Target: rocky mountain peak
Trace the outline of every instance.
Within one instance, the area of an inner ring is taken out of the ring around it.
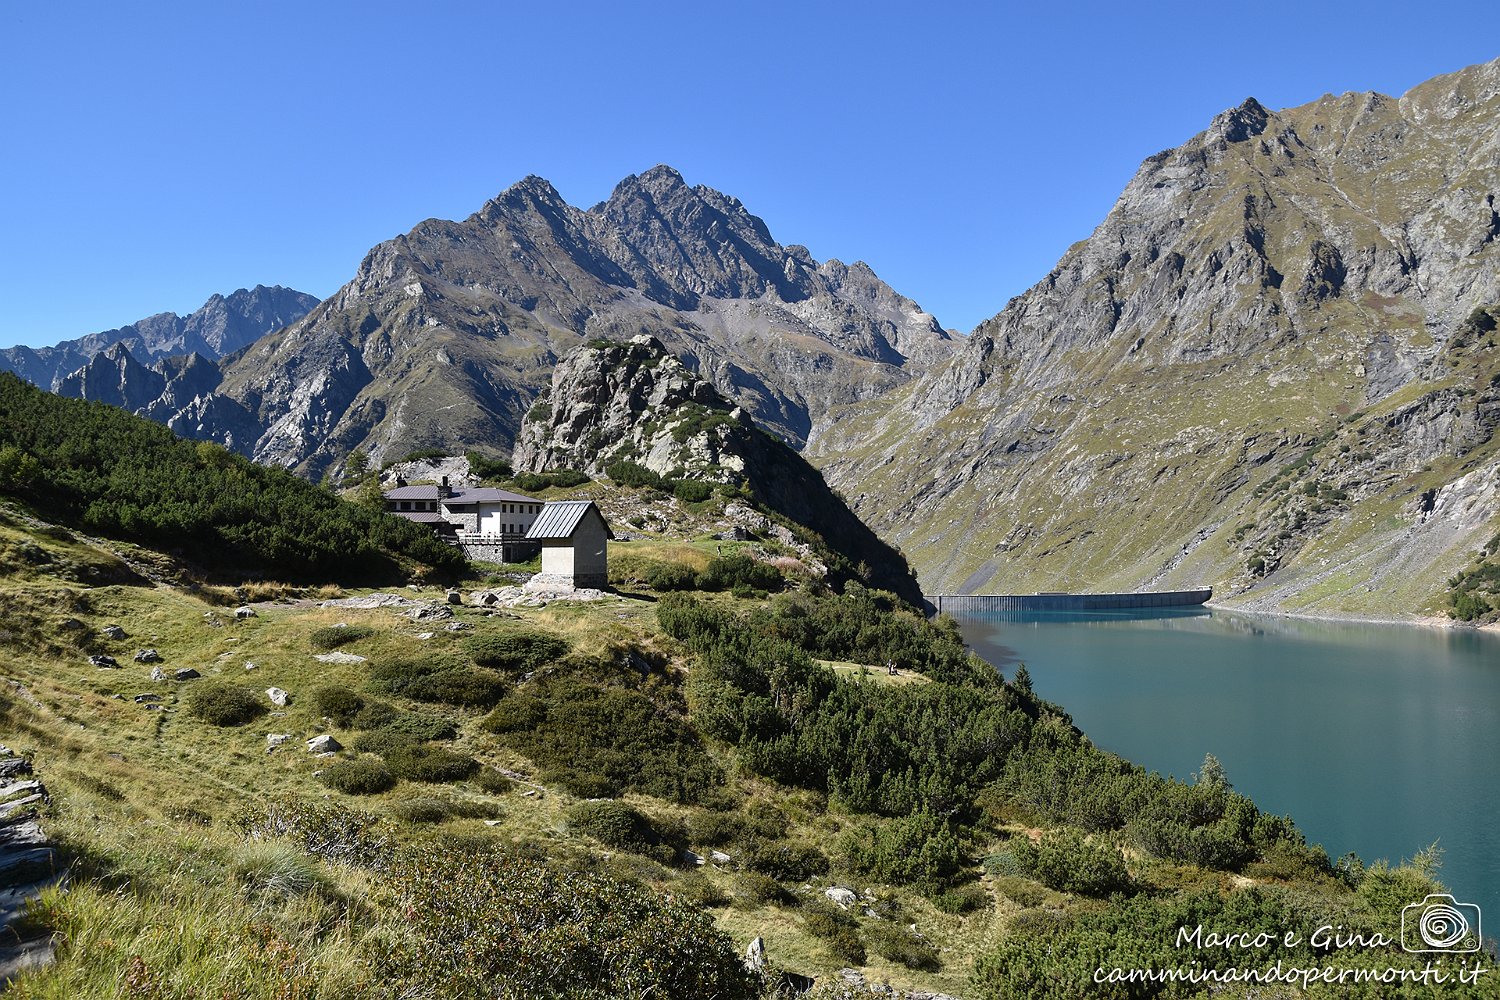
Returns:
[[[1248,97],[1242,104],[1215,117],[1209,129],[1210,134],[1215,135],[1230,143],[1242,142],[1262,134],[1266,131],[1272,113],[1253,97]]]

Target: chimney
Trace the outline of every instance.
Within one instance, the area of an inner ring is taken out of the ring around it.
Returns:
[[[395,481],[395,484],[397,488],[407,487],[408,483],[404,476],[398,474]]]
[[[451,496],[452,492],[449,483],[449,477],[445,475],[441,477],[441,483],[439,489],[439,496],[445,498]]]

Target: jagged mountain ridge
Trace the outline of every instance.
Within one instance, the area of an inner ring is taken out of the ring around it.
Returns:
[[[739,201],[703,186],[689,187],[673,169],[660,166],[621,182],[608,200],[585,211],[572,207],[543,179],[528,176],[462,222],[431,220],[371,250],[350,282],[298,323],[259,342],[226,367],[220,392],[252,413],[264,432],[249,451],[255,458],[318,474],[357,447],[378,458],[425,447],[510,449],[526,412],[560,356],[586,340],[649,334],[661,338],[677,355],[774,431],[800,445],[829,405],[876,396],[909,379],[908,363],[925,366],[950,355],[953,341],[931,316],[881,282],[864,264],[816,263],[802,246],[780,246]]]
[[[901,553],[879,539],[826,484],[817,470],[785,443],[759,429],[743,407],[735,406],[678,360],[662,342],[645,334],[624,342],[580,346],[558,362],[551,379],[523,423],[513,462],[519,472],[575,467],[599,479],[615,461],[630,461],[663,476],[719,483],[738,488],[763,507],[809,530],[824,555],[845,564],[838,576],[862,575],[865,582],[891,591],[919,606],[923,598]]]
[[[242,288],[226,296],[214,293],[201,307],[185,317],[171,312],[159,313],[120,328],[94,333],[48,347],[35,348],[20,346],[0,350],[0,370],[9,370],[45,389],[56,392],[64,379],[89,363],[90,359],[114,345],[123,344],[138,362],[147,365],[168,357],[197,354],[214,361],[240,350],[268,332],[289,325],[304,316],[317,304],[318,298],[286,287],[257,285],[249,289]]]
[[[829,414],[808,452],[866,520],[908,552],[929,592],[1129,589],[1207,584],[1275,607],[1374,612],[1431,605],[1442,581],[1494,527],[1494,400],[1483,336],[1455,356],[1453,338],[1475,308],[1500,301],[1500,67],[1500,60],[1429,81],[1398,98],[1351,93],[1274,113],[1250,99],[1183,145],[1147,159],[1092,237],[1072,247],[1049,275],[976,330],[953,360],[884,399]],[[1286,500],[1288,488],[1347,493],[1312,512]],[[1425,518],[1414,498],[1452,492],[1448,518]],[[1345,424],[1379,448],[1340,439]],[[1319,452],[1337,441],[1339,462]]]

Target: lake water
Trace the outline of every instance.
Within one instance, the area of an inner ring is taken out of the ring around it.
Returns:
[[[1038,695],[1062,705],[1096,744],[1153,770],[1187,779],[1210,752],[1220,760],[1230,781],[1266,811],[1291,815],[1311,842],[1321,843],[1334,859],[1351,850],[1366,860],[1398,861],[1437,841],[1445,853],[1439,877],[1461,901],[1479,903],[1500,928],[1500,636],[1467,630],[1318,622],[1194,609],[1153,613],[1057,614],[974,614],[957,618],[972,649],[1010,677],[1017,662],[1025,662]]]

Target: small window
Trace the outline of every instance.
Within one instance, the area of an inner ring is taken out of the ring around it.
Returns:
[[[400,505],[400,509],[404,511],[408,511],[411,509],[411,505],[409,501],[401,501]]]

